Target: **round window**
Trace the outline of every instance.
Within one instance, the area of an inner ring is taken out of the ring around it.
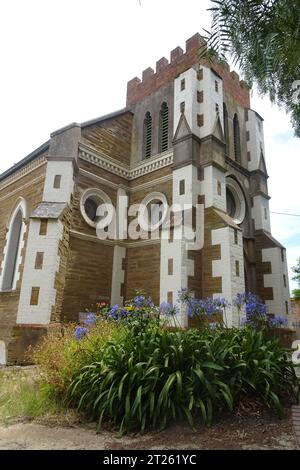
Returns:
[[[102,190],[94,188],[86,190],[81,197],[80,206],[81,213],[83,217],[87,224],[93,227],[96,227],[97,223],[107,218],[111,211],[112,205],[110,198]],[[98,210],[101,205],[101,211]]]
[[[96,222],[98,205],[98,202],[94,196],[92,196],[87,198],[84,204],[84,208],[85,212],[88,217],[92,222]]]
[[[160,193],[151,193],[144,198],[140,205],[138,217],[139,224],[143,231],[153,231],[158,229],[162,224],[167,216],[168,208],[167,200],[164,194]]]
[[[233,195],[231,190],[227,187],[226,190],[226,199],[227,213],[231,216],[233,219],[236,213],[236,205],[234,195]]]
[[[246,205],[245,198],[243,192],[241,188],[235,179],[228,177],[226,180],[226,209],[229,216],[233,219],[236,224],[241,224],[245,218],[246,210]]]

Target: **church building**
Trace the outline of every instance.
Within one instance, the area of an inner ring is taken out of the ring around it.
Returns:
[[[141,79],[136,77],[128,82],[126,108],[81,124],[74,123],[52,133],[50,139],[0,176],[0,364],[24,363],[24,352],[46,332],[67,322],[78,322],[79,314],[102,300],[119,305],[134,295],[136,289],[145,291],[157,305],[165,301],[176,303],[180,288],[190,288],[198,298],[221,296],[231,303],[238,292],[252,291],[266,302],[270,314],[290,315],[286,249],[271,236],[268,188],[262,117],[251,108],[248,87],[225,62],[199,60],[199,53],[203,46],[203,39],[197,34],[186,41],[185,52],[180,46],[171,51],[169,60],[164,57],[157,61],[155,71],[151,68],[144,69]],[[203,244],[197,249],[190,249],[174,233],[176,229],[171,223],[167,228],[167,237],[124,239],[116,237],[101,239],[96,234],[97,206],[104,203],[118,208],[125,199],[128,205],[159,203],[162,208],[176,204],[204,207]],[[228,326],[238,326],[238,314],[234,306],[228,310]],[[178,312],[178,320],[183,327],[189,326],[188,314],[183,310]]]

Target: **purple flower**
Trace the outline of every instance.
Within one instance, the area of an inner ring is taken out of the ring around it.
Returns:
[[[85,324],[89,326],[94,324],[95,323],[97,318],[95,314],[91,312],[92,313],[88,313],[86,318],[84,322]]]
[[[273,316],[275,317],[269,319],[269,326],[272,328],[274,328],[282,326],[287,326],[288,322],[287,318],[282,317],[278,315]]]
[[[173,305],[172,303],[164,302],[160,305],[160,313],[164,315],[171,316],[178,314],[179,310],[179,309],[178,305]]]
[[[183,288],[179,291],[178,292],[178,301],[184,303],[189,303],[187,302],[193,298],[193,294],[192,293],[189,289],[185,288]]]
[[[256,295],[250,292],[245,292],[237,295],[234,301],[234,305],[235,305],[240,309],[245,305],[246,319],[245,324],[254,325],[254,326],[261,322],[265,323],[267,320],[267,307],[265,303]]]
[[[77,326],[75,330],[74,335],[77,340],[81,340],[82,338],[86,336],[88,331],[86,327]]]
[[[144,295],[139,295],[135,297],[133,301],[134,305],[136,308],[149,307],[151,308],[155,306],[154,305],[152,300],[149,296],[147,299]]]

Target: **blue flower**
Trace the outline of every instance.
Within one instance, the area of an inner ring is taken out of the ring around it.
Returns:
[[[269,326],[273,328],[279,327],[282,326],[287,326],[288,322],[287,318],[284,318],[278,315],[273,316],[275,317],[269,319]]]
[[[86,318],[84,322],[87,325],[93,325],[96,321],[97,318],[95,314],[93,313],[88,313]]]
[[[75,330],[74,335],[77,340],[80,340],[87,335],[88,329],[84,327],[77,326]]]
[[[147,307],[152,308],[154,307],[154,304],[151,298],[151,297],[146,298],[144,295],[137,295],[133,300],[134,306],[137,308]]]
[[[246,318],[245,324],[255,325],[258,322],[267,322],[267,306],[257,295],[250,292],[238,294],[237,295],[234,301],[234,305],[236,305],[240,310],[243,305],[245,306]]]
[[[189,303],[187,302],[193,298],[193,294],[192,293],[189,289],[185,288],[183,288],[179,291],[178,292],[178,301],[184,303]]]
[[[164,315],[171,316],[177,315],[179,311],[179,309],[178,305],[173,305],[172,303],[164,302],[160,305],[160,313]]]

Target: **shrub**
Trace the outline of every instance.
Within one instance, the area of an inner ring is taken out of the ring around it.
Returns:
[[[78,374],[82,367],[87,364],[101,359],[101,349],[106,342],[113,339],[118,340],[124,333],[124,329],[119,325],[99,320],[90,326],[88,335],[82,333],[88,328],[70,324],[66,326],[59,332],[49,333],[35,348],[30,350],[29,353],[34,362],[40,367],[41,375],[43,382],[48,383],[57,392],[63,394],[73,379],[74,375]],[[86,321],[89,322],[88,316]]]
[[[143,431],[146,427],[163,428],[172,420],[186,418],[191,425],[199,413],[205,423],[211,423],[213,414],[224,408],[233,409],[243,395],[262,396],[268,406],[275,407],[280,414],[282,409],[281,400],[283,393],[297,399],[299,392],[299,383],[287,351],[279,347],[276,341],[266,340],[263,332],[247,327],[241,330],[217,328],[199,331],[195,329],[171,331],[164,328],[154,327],[135,335],[131,329],[119,339],[110,341],[102,346],[101,359],[87,365],[77,372],[68,392],[71,403],[87,413],[90,418],[98,420],[98,430],[103,420],[120,426],[120,435],[133,426]]]

